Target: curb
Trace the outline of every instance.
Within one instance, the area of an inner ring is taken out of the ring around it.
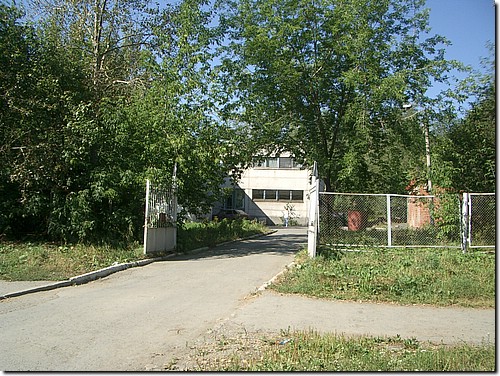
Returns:
[[[295,265],[295,261],[292,261],[291,263],[286,266],[284,270],[283,270],[278,273],[268,281],[266,282],[257,289],[256,292],[261,292],[267,289],[267,287],[276,281],[277,277],[278,278],[287,271],[291,269]]]
[[[175,256],[206,251],[210,249],[209,247],[202,247],[183,253],[175,252],[165,256],[114,265],[95,271],[89,272],[78,276],[72,277],[66,280],[36,287],[5,294],[0,296],[0,301],[9,298],[17,297],[31,293],[46,291],[68,286],[84,284],[110,275],[114,273],[134,267],[144,266],[159,261],[164,261]],[[215,247],[262,236],[266,236],[278,231],[276,230],[272,230],[262,234],[256,234],[245,238],[233,240],[218,244]]]

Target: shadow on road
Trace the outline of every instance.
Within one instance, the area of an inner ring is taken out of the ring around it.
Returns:
[[[307,245],[307,234],[305,229],[297,229],[291,230],[283,229],[271,234],[251,239],[232,242],[228,244],[221,245],[203,251],[176,256],[169,259],[169,262],[174,261],[193,260],[211,258],[228,258],[241,257],[256,254],[293,254],[297,252]]]

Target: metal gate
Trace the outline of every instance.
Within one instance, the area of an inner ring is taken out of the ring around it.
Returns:
[[[148,254],[175,250],[177,241],[177,229],[176,225],[177,217],[177,199],[175,183],[175,174],[173,185],[166,185],[158,183],[153,183],[148,179],[146,183],[146,202],[144,232],[144,253]]]
[[[463,234],[463,241],[466,248],[495,248],[496,241],[496,197],[495,193],[464,193],[462,202],[463,224],[464,231]]]

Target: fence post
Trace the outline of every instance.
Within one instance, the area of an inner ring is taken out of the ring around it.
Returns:
[[[314,161],[311,184],[310,195],[310,203],[308,223],[308,253],[311,258],[316,257],[317,239],[318,224],[319,210],[319,183],[317,175],[317,165]]]
[[[144,254],[148,253],[147,252],[148,247],[148,220],[149,206],[150,186],[150,181],[148,178],[146,181],[146,196],[145,213],[144,234]]]
[[[391,195],[389,194],[386,195],[387,205],[387,229],[388,243],[388,247],[391,247],[392,245],[392,221],[391,216],[392,218],[391,211]]]
[[[463,253],[466,253],[468,249],[468,244],[470,241],[469,235],[470,233],[470,221],[469,217],[470,211],[470,206],[469,208],[470,202],[469,193],[463,193],[461,216],[461,248]]]

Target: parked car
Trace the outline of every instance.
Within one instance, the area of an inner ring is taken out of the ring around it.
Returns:
[[[216,218],[216,217],[220,220],[225,219],[225,218],[230,220],[239,219],[250,219],[250,216],[242,210],[232,209],[222,209],[216,214],[212,215],[212,220]]]

